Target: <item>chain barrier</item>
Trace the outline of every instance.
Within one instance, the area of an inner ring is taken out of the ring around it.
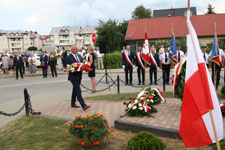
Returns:
[[[13,113],[8,113],[1,111],[0,110],[0,115],[7,116],[12,117],[10,116],[14,116],[18,114],[24,109],[25,105],[24,103],[23,106],[17,111]]]
[[[135,88],[142,88],[150,86],[148,85],[138,86],[134,85],[127,85]],[[124,82],[121,78],[120,81],[124,84],[126,84],[125,81]]]
[[[110,89],[114,84],[117,85],[115,84],[116,80],[114,82],[107,87],[103,89],[94,91],[94,90],[91,89],[87,87],[82,84],[80,84],[81,86],[82,87],[88,91],[95,92],[100,92]]]
[[[25,102],[19,110],[13,113],[8,113],[1,111],[0,110],[0,115],[6,116],[10,116],[9,117],[18,115],[25,107],[26,113],[31,113],[33,115],[39,115],[42,113],[40,112],[35,112],[32,107],[32,105],[30,99],[30,95],[28,93],[26,87],[24,90],[24,94]],[[27,102],[27,107],[26,105]]]

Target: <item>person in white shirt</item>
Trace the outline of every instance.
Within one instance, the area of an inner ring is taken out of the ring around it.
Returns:
[[[181,46],[179,45],[177,45],[177,61],[180,62],[184,57],[184,53],[181,49]]]
[[[170,64],[169,55],[168,48],[166,45],[164,48],[164,53],[163,53],[159,56],[160,62],[160,67],[163,71],[163,79],[165,82],[165,83],[169,85],[170,70]]]
[[[104,54],[102,53],[100,53],[99,48],[97,48],[97,52],[96,52],[98,63],[98,69],[104,69],[104,65],[103,62],[104,58]]]
[[[207,67],[209,67],[209,56],[206,52],[206,48],[208,48],[206,46],[202,46],[201,48],[204,60],[205,60]]]

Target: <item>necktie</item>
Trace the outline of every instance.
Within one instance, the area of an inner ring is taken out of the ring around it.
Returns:
[[[166,64],[168,60],[167,56],[167,53],[165,53],[165,62]]]
[[[204,59],[206,62],[206,57],[204,52]]]
[[[75,58],[77,62],[79,62],[79,58],[78,58],[77,54],[75,54]]]
[[[180,62],[180,51],[178,51],[178,62]]]

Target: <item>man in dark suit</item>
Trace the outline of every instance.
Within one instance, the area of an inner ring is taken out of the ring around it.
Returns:
[[[67,50],[66,52],[63,46],[62,51],[62,58],[63,68],[66,68],[66,58],[68,54],[67,55]],[[64,69],[64,71],[65,71],[65,70]]]
[[[78,71],[80,72],[69,72],[68,79],[72,84],[73,86],[73,88],[71,100],[71,107],[78,108],[81,106],[76,105],[76,98],[77,98],[80,104],[84,111],[91,107],[90,106],[86,105],[82,96],[81,93],[80,82],[81,84],[82,71]],[[82,62],[82,58],[78,53],[78,46],[74,45],[72,45],[71,52],[71,54],[66,57],[66,64],[69,64]]]
[[[16,79],[18,79],[18,70],[20,73],[20,75],[23,80],[23,76],[22,69],[24,65],[24,63],[21,56],[20,57],[18,52],[16,52],[16,56],[14,58],[13,62],[14,66],[16,69]]]
[[[157,66],[156,67],[152,60],[151,59],[150,71],[149,69],[150,73],[150,85],[152,85],[153,84],[153,80],[152,79],[154,73],[154,83],[155,85],[159,85],[157,83],[157,69],[160,65],[159,57],[158,54],[157,54],[155,49],[151,49],[151,53],[154,59]]]
[[[145,77],[144,72],[145,74],[145,69],[144,62],[141,55],[142,51],[142,47],[139,47],[137,52],[136,55],[135,60],[137,69],[138,79],[138,85],[142,84],[141,83],[141,74],[142,76],[142,83],[144,86]]]
[[[134,53],[130,50],[130,46],[128,44],[126,47],[126,50],[123,51],[122,56],[122,66],[125,71],[125,77],[126,83],[124,84],[128,85],[128,72],[129,70],[130,78],[130,85],[134,85],[132,83],[132,78],[133,68],[134,64],[133,66],[134,58]]]
[[[41,57],[40,56],[40,61],[42,65],[42,70],[43,78],[47,78],[47,69],[48,65],[47,67],[48,63],[48,57],[43,50]]]

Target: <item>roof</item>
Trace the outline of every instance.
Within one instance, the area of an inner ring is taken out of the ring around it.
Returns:
[[[174,16],[176,17],[172,17],[150,18],[130,20],[128,26],[125,38],[125,40],[133,40],[144,39],[144,35],[145,29],[146,28],[149,40],[150,39],[154,39],[171,38],[172,28],[172,24],[174,29],[175,37],[181,37],[185,36],[188,32],[186,21],[186,18],[183,16]],[[191,21],[195,29],[198,36],[213,36],[214,34],[214,24],[216,21],[217,29],[217,35],[225,35],[225,29],[224,31],[225,23],[225,14],[211,14],[209,15],[195,15],[191,17]]]
[[[165,9],[157,10],[153,10],[153,17],[162,17],[177,16],[184,16],[184,15],[187,10],[187,8],[172,8],[170,9]],[[192,13],[192,15],[197,15],[196,7],[191,7],[190,9]]]
[[[80,32],[81,26],[64,26],[60,27],[53,27],[50,32],[50,35],[54,35],[56,33],[60,33],[61,30],[66,30],[74,32],[74,34],[79,34]]]

